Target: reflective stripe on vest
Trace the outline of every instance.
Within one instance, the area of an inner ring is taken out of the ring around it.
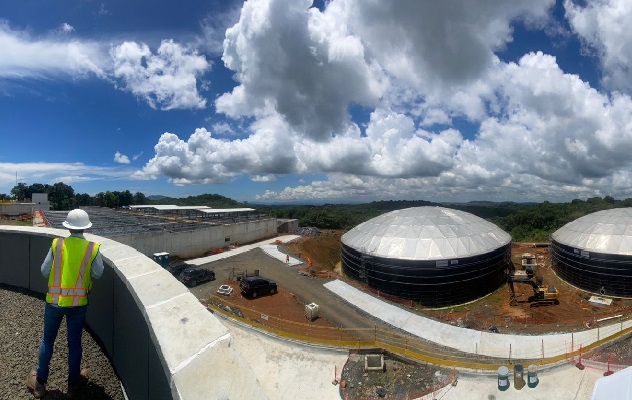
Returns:
[[[63,262],[63,239],[57,239],[56,252],[55,252],[53,265],[54,271],[54,276],[53,287],[61,287],[61,278]],[[59,299],[58,293],[53,296],[53,300],[52,304],[57,304]]]
[[[49,287],[46,299],[49,303],[62,307],[66,307],[86,305],[88,302],[87,296],[92,283],[89,275],[90,271],[89,267],[96,256],[100,244],[89,242],[84,239],[69,237],[69,244],[71,239],[74,244],[64,254],[65,244],[65,239],[56,239],[54,246],[55,253],[53,259],[53,269],[52,274],[49,278]],[[78,246],[83,247],[83,243],[73,242],[79,240],[85,243],[86,247],[82,255],[80,265],[78,262],[77,254],[68,254],[69,251]],[[79,264],[78,270],[70,267],[74,265],[69,263]],[[73,274],[73,276],[65,276],[69,274]],[[76,272],[76,279],[73,277]]]
[[[48,292],[52,294],[60,294],[64,296],[83,296],[87,295],[88,291],[85,289],[64,289],[56,287],[52,287],[54,288],[49,288]]]

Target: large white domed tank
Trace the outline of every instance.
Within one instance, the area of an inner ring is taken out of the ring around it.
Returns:
[[[343,272],[348,275],[382,292],[419,302],[426,306],[439,307],[464,303],[489,294],[506,282],[506,274],[511,258],[511,236],[497,226],[483,219],[466,212],[440,207],[415,207],[386,213],[363,223],[343,235],[341,241],[341,256]]]
[[[632,297],[632,208],[617,208],[588,214],[565,225],[552,234],[551,250],[552,266],[555,272],[563,279],[572,285],[592,293],[620,297]]]

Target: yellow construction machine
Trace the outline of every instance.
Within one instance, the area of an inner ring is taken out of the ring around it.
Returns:
[[[526,284],[532,287],[535,296],[530,297],[529,301],[532,307],[535,306],[552,304],[559,305],[559,291],[553,286],[544,285],[541,276],[536,276],[534,281],[533,279],[535,274],[534,267],[536,266],[535,257],[530,254],[524,254],[522,258],[522,266],[523,270],[517,271],[512,268],[508,275],[508,284],[510,291],[510,306],[518,306],[514,284]]]

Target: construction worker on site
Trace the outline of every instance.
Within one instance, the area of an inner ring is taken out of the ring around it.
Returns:
[[[44,313],[44,330],[39,350],[37,371],[31,371],[26,381],[27,387],[32,390],[34,397],[38,399],[46,396],[46,385],[49,375],[49,367],[53,352],[53,347],[62,320],[65,315],[68,338],[68,390],[65,397],[72,398],[88,381],[88,371],[80,369],[82,357],[81,337],[88,304],[88,294],[92,286],[92,278],[99,279],[104,269],[102,258],[99,250],[100,244],[86,240],[82,232],[92,226],[87,213],[79,208],[69,212],[62,225],[71,231],[68,238],[55,238],[41,267],[43,276],[48,278],[48,289]]]

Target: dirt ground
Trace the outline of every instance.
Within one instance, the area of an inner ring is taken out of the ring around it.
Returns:
[[[352,352],[343,370],[340,385],[340,391],[342,399],[375,399],[381,397],[393,399],[407,399],[420,397],[453,382],[456,376],[454,372],[447,369],[432,365],[410,362],[387,352],[383,352],[384,360],[384,370],[365,370],[365,358],[368,353],[378,355],[379,352],[365,351],[367,352]]]
[[[556,287],[559,292],[559,304],[543,305],[539,306],[528,299],[534,295],[531,286],[520,284],[515,286],[519,306],[509,306],[510,291],[506,284],[490,295],[469,304],[438,310],[425,310],[421,311],[447,322],[481,330],[494,326],[502,333],[520,333],[533,334],[575,331],[582,330],[596,326],[596,320],[620,314],[625,311],[632,309],[632,300],[614,299],[610,306],[597,306],[589,302],[591,295],[568,284],[557,277],[552,268],[548,247],[536,247],[528,243],[513,243],[512,248],[512,260],[517,269],[521,264],[521,256],[525,253],[530,253],[536,256],[537,266],[534,273],[543,277],[544,284]]]

